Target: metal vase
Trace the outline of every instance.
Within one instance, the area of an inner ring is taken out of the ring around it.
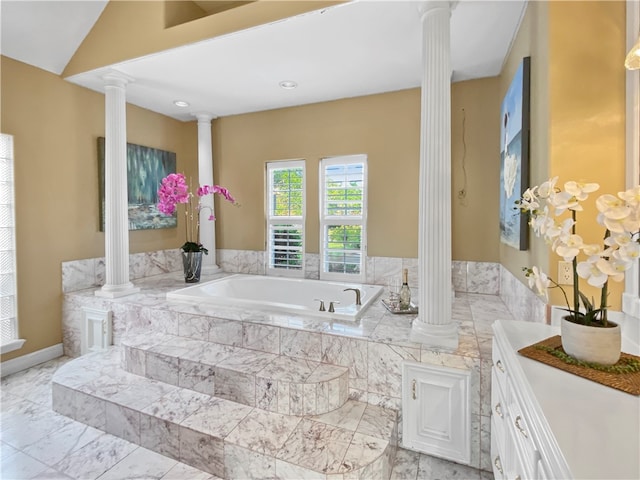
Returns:
[[[196,283],[200,281],[201,272],[202,264],[202,252],[184,252],[183,250],[182,255],[183,265],[185,280],[186,283]]]

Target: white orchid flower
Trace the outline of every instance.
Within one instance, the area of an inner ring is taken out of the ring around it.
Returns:
[[[624,233],[626,230],[624,225],[624,220],[614,220],[606,217],[603,213],[599,213],[596,218],[598,223],[602,225],[612,233]]]
[[[604,244],[608,246],[618,246],[622,247],[628,244],[633,241],[632,236],[629,232],[622,232],[618,233],[613,233],[608,237],[604,240]]]
[[[523,194],[520,203],[520,207],[521,211],[528,212],[533,212],[537,210],[540,206],[537,199],[535,192],[536,187],[527,189]]]
[[[584,244],[582,237],[573,233],[563,240],[562,240],[556,245],[555,250],[558,255],[562,256],[565,261],[571,261],[577,256]]]
[[[614,257],[609,259],[601,258],[597,260],[596,265],[599,270],[618,283],[624,279],[624,272],[631,266],[630,262],[625,262]]]
[[[595,256],[589,258],[587,261],[579,262],[576,269],[577,274],[582,278],[587,280],[587,283],[595,287],[602,287],[608,279],[608,275],[602,272],[598,267],[597,262],[602,258]]]
[[[548,200],[555,209],[556,216],[562,215],[567,209],[575,211],[583,211],[582,207],[579,203],[574,196],[566,192],[558,192],[552,197]]]
[[[600,245],[596,244],[586,244],[582,246],[582,251],[588,256],[593,256],[597,255],[600,256],[603,252],[603,251]]]
[[[620,247],[617,251],[613,252],[613,256],[618,260],[629,263],[629,268],[634,261],[640,258],[640,243],[632,241],[625,245]]]
[[[629,189],[624,192],[619,192],[618,197],[626,202],[630,206],[636,207],[640,205],[640,185]]]
[[[543,210],[531,217],[529,223],[532,228],[537,235],[545,235],[547,230],[554,226],[554,221],[549,215],[549,210],[546,205]]]
[[[537,294],[542,297],[548,302],[548,289],[551,283],[549,279],[546,274],[538,269],[539,268],[535,266],[526,272],[526,276],[528,280],[529,288],[534,289]]]
[[[565,183],[564,187],[566,192],[570,194],[578,200],[583,201],[587,199],[589,193],[592,193],[598,190],[600,186],[596,183],[586,183],[571,181]]]
[[[603,214],[607,219],[614,220],[621,220],[627,217],[632,211],[625,201],[610,194],[603,194],[596,201],[596,206],[599,212]]]
[[[555,184],[557,183],[558,177],[556,176],[543,183],[538,187],[537,191],[539,198],[546,199],[552,197],[556,192]]]

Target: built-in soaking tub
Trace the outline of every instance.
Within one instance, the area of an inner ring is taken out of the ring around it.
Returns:
[[[236,274],[167,293],[167,299],[193,303],[243,307],[244,308],[292,314],[311,315],[331,319],[357,321],[382,291],[382,286],[373,285],[255,275]],[[362,305],[356,305],[356,292],[344,289],[359,289]],[[325,311],[320,311],[320,301],[324,301]],[[334,302],[334,312],[329,312],[331,302]]]

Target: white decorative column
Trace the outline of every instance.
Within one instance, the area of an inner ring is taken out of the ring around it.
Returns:
[[[205,113],[197,113],[195,115],[198,121],[198,177],[199,185],[213,185],[213,169],[211,123],[212,116]],[[200,223],[200,235],[199,242],[210,251],[208,255],[203,256],[202,272],[211,273],[215,273],[221,270],[216,260],[215,221],[208,220],[210,215],[214,213],[214,195],[209,195],[201,198],[201,204],[208,207],[201,210],[199,219]]]
[[[95,292],[97,296],[113,298],[128,295],[139,291],[129,280],[129,237],[127,181],[126,111],[125,88],[131,79],[121,74],[114,72],[104,76],[105,88],[105,257],[106,281],[102,289]]]
[[[457,327],[452,321],[451,267],[452,263],[451,246],[451,95],[450,26],[451,3],[446,1],[430,1],[420,5],[423,39],[423,69],[421,108],[421,127],[419,213],[419,316],[413,321],[412,340],[437,348],[456,349],[458,345]]]

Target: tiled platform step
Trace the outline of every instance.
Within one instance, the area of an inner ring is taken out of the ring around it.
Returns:
[[[107,351],[89,354],[71,361],[61,367],[53,377],[53,409],[59,413],[225,479],[261,479],[388,480],[393,463],[397,442],[397,412],[351,400],[331,413],[315,416],[292,416],[275,413],[156,381],[123,371],[120,366],[122,351],[118,346]]]
[[[165,334],[154,334],[123,339],[124,359],[123,366],[126,371],[152,379],[266,410],[288,415],[316,415],[329,412],[343,406],[348,397],[348,368],[236,347]]]

